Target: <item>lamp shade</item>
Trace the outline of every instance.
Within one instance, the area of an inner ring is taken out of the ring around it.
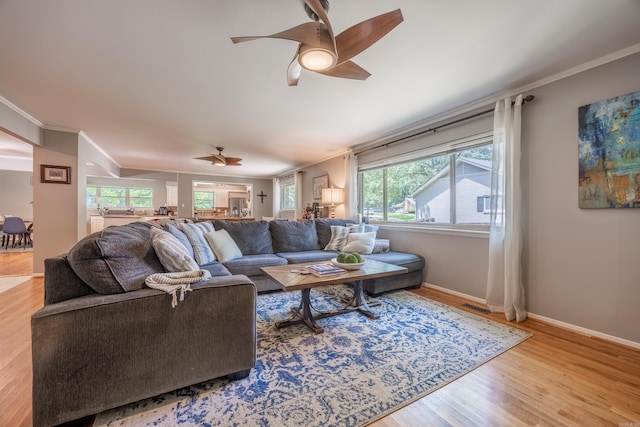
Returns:
[[[343,189],[337,188],[326,188],[322,190],[322,204],[329,204],[333,205],[338,204],[343,204]]]

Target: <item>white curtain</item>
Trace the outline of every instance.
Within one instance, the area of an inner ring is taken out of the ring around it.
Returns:
[[[280,178],[273,178],[273,186],[272,193],[273,191],[272,206],[272,212],[273,212],[272,216],[276,217],[280,217],[280,202],[281,204],[280,197]]]
[[[356,219],[357,215],[357,178],[358,168],[357,157],[351,150],[345,157],[345,174],[346,178],[345,199],[345,218]]]
[[[294,176],[294,182],[296,195],[294,219],[297,218],[301,218],[302,214],[302,210],[304,209],[303,202],[303,194],[302,190],[303,172],[301,171],[297,171]]]
[[[525,308],[525,295],[522,280],[521,259],[522,243],[520,165],[521,123],[521,112],[523,97],[519,94],[514,102],[509,98],[496,102],[494,121],[493,163],[491,185],[490,244],[486,302],[491,312],[504,312],[507,320],[523,321],[528,317]]]

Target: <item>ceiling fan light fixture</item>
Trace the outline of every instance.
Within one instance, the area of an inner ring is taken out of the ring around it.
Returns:
[[[312,71],[324,71],[336,65],[337,59],[336,55],[331,51],[321,47],[310,47],[301,47],[298,60],[301,66],[306,69]]]

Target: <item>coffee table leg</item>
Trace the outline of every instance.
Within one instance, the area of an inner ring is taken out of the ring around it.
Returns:
[[[301,301],[299,307],[291,309],[292,315],[290,319],[282,321],[276,323],[276,327],[280,328],[303,323],[316,334],[324,332],[324,329],[317,324],[312,313],[312,309],[310,301],[310,293],[311,289],[301,289]]]
[[[381,304],[379,301],[373,301],[368,303],[364,294],[363,280],[359,280],[354,283],[353,288],[353,296],[349,302],[345,305],[343,309],[351,310],[355,309],[369,317],[373,319],[378,319],[379,316],[372,312],[370,308],[372,306],[377,306]]]

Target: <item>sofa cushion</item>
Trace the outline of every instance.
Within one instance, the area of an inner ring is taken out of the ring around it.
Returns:
[[[350,253],[356,252],[360,254],[371,254],[373,250],[375,243],[376,232],[371,232],[369,233],[349,233],[347,237],[347,243],[342,249],[343,252]]]
[[[217,259],[222,263],[238,258],[242,257],[243,255],[241,251],[233,239],[225,229],[204,233],[204,237],[214,252]]]
[[[305,221],[273,221],[269,223],[272,240],[273,251],[276,253],[281,252],[290,252],[314,250],[320,249],[316,232],[315,222],[310,219]]]
[[[277,253],[277,255],[287,260],[288,264],[293,264],[309,262],[313,262],[326,261],[337,256],[339,252],[318,250],[312,251],[288,252]]]
[[[178,239],[168,232],[158,228],[151,228],[151,237],[152,245],[161,263],[167,272],[179,272],[199,270],[199,266],[189,253],[182,243]]]
[[[213,223],[215,229],[219,230],[223,229],[227,231],[239,248],[243,255],[266,254],[273,254],[270,230],[268,221],[226,221],[218,220]]]
[[[164,224],[164,229],[178,239],[185,247],[189,253],[191,257],[194,257],[194,253],[193,248],[186,235],[179,229],[175,225],[168,223]]]
[[[262,267],[285,265],[287,264],[287,260],[276,255],[272,254],[257,254],[255,255],[248,255],[229,261],[224,264],[227,269],[233,274],[243,274],[250,277],[263,275],[263,272],[259,269]]]
[[[216,259],[212,250],[203,235],[206,232],[210,232],[214,231],[213,225],[210,222],[206,221],[205,222],[191,223],[179,223],[179,228],[187,237],[193,249],[195,261],[200,265],[210,263]]]
[[[385,253],[380,253],[365,255],[364,259],[371,259],[407,268],[409,272],[419,271],[424,269],[426,265],[425,259],[420,255],[409,253],[394,251],[390,251]]]
[[[67,261],[76,275],[92,288],[96,293],[109,294],[126,292],[143,288],[146,276],[165,271],[154,250],[150,238],[150,225],[142,223],[134,223],[125,225],[108,227],[100,232],[89,235],[77,242],[70,250],[67,255]],[[139,224],[145,224],[142,228]]]
[[[225,276],[231,276],[231,274],[226,267],[217,261],[213,261],[212,263],[201,265],[199,267],[200,269],[208,271],[212,277]]]
[[[324,248],[329,242],[331,238],[331,226],[340,226],[355,225],[355,221],[347,219],[329,218],[320,218],[314,220],[316,226],[318,242],[320,248]]]

